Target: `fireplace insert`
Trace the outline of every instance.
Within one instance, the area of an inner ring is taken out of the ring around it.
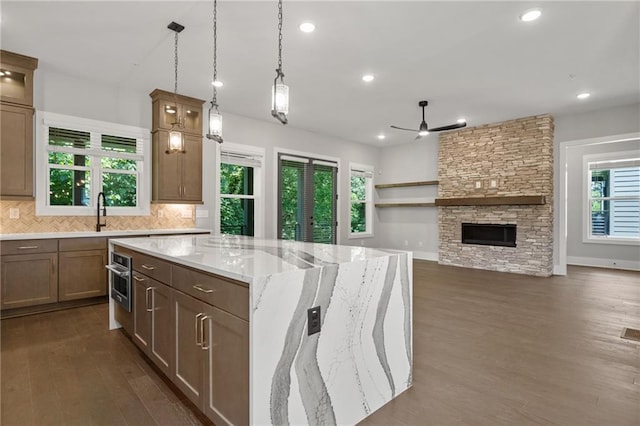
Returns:
[[[516,224],[488,224],[466,223],[462,223],[462,244],[473,244],[499,246],[516,247]]]

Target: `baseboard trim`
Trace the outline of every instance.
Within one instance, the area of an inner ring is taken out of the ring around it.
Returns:
[[[591,258],[587,257],[567,256],[567,264],[581,266],[587,266],[626,270],[640,271],[640,261],[634,261],[614,259]]]
[[[425,260],[434,261],[438,261],[438,254],[439,253],[435,252],[414,251],[413,252],[413,257],[414,259]]]

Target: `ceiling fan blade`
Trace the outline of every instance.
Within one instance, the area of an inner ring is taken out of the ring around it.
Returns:
[[[396,129],[403,130],[407,131],[418,132],[418,130],[411,129],[399,127],[397,126],[392,125],[389,127]]]
[[[467,125],[465,121],[464,123],[458,123],[450,125],[440,127],[431,129],[429,129],[430,132],[443,131],[456,129],[465,127]]]

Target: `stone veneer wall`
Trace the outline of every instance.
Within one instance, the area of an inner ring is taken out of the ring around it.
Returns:
[[[439,147],[438,198],[539,195],[545,195],[546,201],[545,205],[469,206],[457,206],[439,207],[439,263],[467,267],[542,276],[551,276],[553,268],[553,118],[549,115],[540,115],[465,129],[440,135]],[[462,222],[517,225],[517,247],[484,246],[461,243],[461,226]],[[491,179],[497,181],[497,187],[490,188]],[[478,189],[474,186],[479,181],[483,187]]]
[[[13,233],[69,232],[79,231],[84,232],[95,231],[96,221],[95,215],[89,216],[35,216],[35,201],[17,201],[1,200],[0,205],[0,233],[4,234]],[[120,230],[153,229],[182,229],[195,227],[195,210],[194,205],[151,204],[150,216],[106,216],[107,227],[102,229],[107,231]],[[13,207],[19,209],[19,219],[10,219],[10,211]],[[183,212],[190,212],[188,219],[182,217]]]

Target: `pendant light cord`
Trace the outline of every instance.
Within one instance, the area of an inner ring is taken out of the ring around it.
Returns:
[[[176,30],[174,37],[174,100],[176,111],[176,124],[181,125],[181,118],[178,114],[178,104],[177,100],[178,86],[178,33]]]
[[[276,71],[281,79],[284,77],[284,73],[282,71],[282,38],[283,40],[282,31],[282,23],[283,19],[282,6],[282,0],[279,0],[278,3],[278,43],[278,68]]]
[[[217,111],[217,89],[216,85],[217,81],[217,0],[214,0],[213,17],[213,83],[212,81],[213,89],[212,106],[216,107]]]

